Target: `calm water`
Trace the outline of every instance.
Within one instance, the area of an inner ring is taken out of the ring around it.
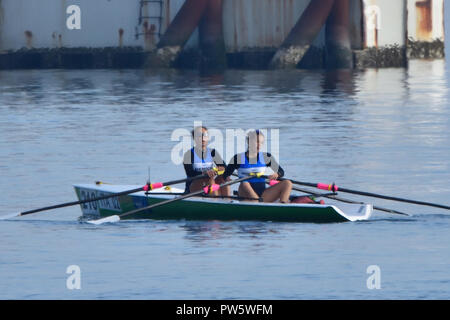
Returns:
[[[450,205],[450,133],[449,80],[444,61],[413,61],[408,69],[370,70],[358,73],[293,71],[287,72],[229,70],[224,75],[201,75],[194,71],[64,71],[60,70],[0,72],[0,215],[75,200],[72,183],[91,183],[98,180],[122,184],[145,184],[149,165],[153,180],[165,181],[183,177],[183,168],[171,162],[171,150],[179,142],[171,140],[172,131],[179,128],[191,129],[195,120],[218,130],[258,128],[280,129],[279,159],[288,177],[311,182],[334,182],[343,187]],[[450,298],[450,213],[443,210],[340,194],[347,197],[410,213],[409,219],[375,212],[370,222],[317,225],[311,224],[245,222],[128,221],[98,227],[77,222],[81,208],[71,207],[0,222],[0,299],[111,299],[373,299]],[[81,270],[81,290],[67,290],[66,267],[77,264]],[[371,264],[379,266],[381,273],[381,290],[368,290],[366,283],[369,275],[366,271]]]

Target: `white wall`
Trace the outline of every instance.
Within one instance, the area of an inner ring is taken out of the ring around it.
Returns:
[[[404,1],[396,0],[363,0],[364,8],[366,47],[372,47],[377,44],[380,47],[396,44],[403,46],[406,42],[405,36],[406,28],[406,10]],[[371,25],[376,28],[371,30]],[[375,34],[375,29],[378,30]]]
[[[413,39],[413,40],[432,41],[436,39],[444,40],[444,0],[432,0],[432,9],[431,13],[432,21],[432,30],[428,37],[424,37],[418,34],[417,8],[416,5],[417,2],[424,2],[420,0],[407,0],[408,6],[408,37]]]
[[[27,46],[25,31],[31,31],[33,35],[32,40],[32,46],[36,48],[50,48],[58,46],[58,39],[60,34],[63,47],[95,47],[118,46],[119,42],[119,31],[121,27],[124,31],[123,39],[124,45],[143,45],[134,39],[134,29],[137,25],[138,19],[138,1],[108,0],[2,0],[1,4],[4,16],[3,22],[0,26],[1,38],[0,49],[17,49]],[[66,10],[68,6],[73,4],[79,5],[81,9],[81,30],[69,30],[66,26],[67,15]]]

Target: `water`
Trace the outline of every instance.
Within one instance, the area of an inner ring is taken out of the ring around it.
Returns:
[[[202,75],[195,71],[78,70],[1,71],[0,76],[0,215],[75,200],[72,184],[100,181],[122,184],[145,184],[149,165],[153,180],[166,181],[183,177],[183,167],[172,163],[171,151],[178,142],[170,140],[173,131],[179,128],[192,129],[194,120],[220,130],[242,128],[280,129],[279,161],[289,178],[313,182],[335,182],[342,187],[445,204],[450,204],[450,139],[449,80],[444,61],[412,61],[409,69],[385,69],[360,72],[279,71],[246,71],[230,70],[221,75]],[[349,299],[450,299],[450,215],[444,210],[341,194],[348,198],[365,201],[412,214],[408,218],[376,212],[370,221],[357,223],[312,224],[247,222],[125,221],[112,225],[93,226],[77,222],[81,208],[73,207],[35,214],[0,223],[0,299],[11,299]],[[81,270],[81,290],[68,290],[66,268],[77,264]],[[367,267],[378,265],[381,272],[381,289],[367,289]]]

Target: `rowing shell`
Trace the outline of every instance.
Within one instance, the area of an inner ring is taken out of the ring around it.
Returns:
[[[339,204],[339,206],[330,204],[323,205],[319,204],[290,204],[253,202],[231,199],[200,197],[192,197],[148,210],[126,217],[126,219],[188,220],[217,220],[230,221],[234,220],[288,222],[303,222],[324,223],[368,220],[372,214],[373,208],[371,204]],[[83,218],[90,219],[97,219],[124,213],[176,197],[173,193],[182,194],[183,190],[175,188],[169,190],[161,189],[146,193],[142,192],[81,204]],[[135,185],[78,184],[74,187],[79,200],[86,200],[134,189],[140,187]]]

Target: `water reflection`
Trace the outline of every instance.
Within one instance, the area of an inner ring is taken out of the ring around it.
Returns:
[[[323,79],[321,83],[323,90],[321,95],[335,95],[346,94],[350,96],[354,94],[356,89],[355,79],[357,74],[354,70],[346,69],[337,69],[333,70],[327,70],[324,74]]]
[[[191,221],[179,227],[186,231],[185,239],[197,242],[205,242],[229,238],[235,238],[237,234],[240,238],[259,239],[263,239],[265,236],[282,233],[282,225],[262,222],[240,222],[236,221],[232,222],[214,221],[203,222],[201,221]]]
[[[179,227],[186,231],[185,238],[192,241],[197,242],[202,242],[210,240],[217,240],[226,237],[227,231],[231,229],[231,225],[222,222],[214,221],[209,222],[189,222]]]

